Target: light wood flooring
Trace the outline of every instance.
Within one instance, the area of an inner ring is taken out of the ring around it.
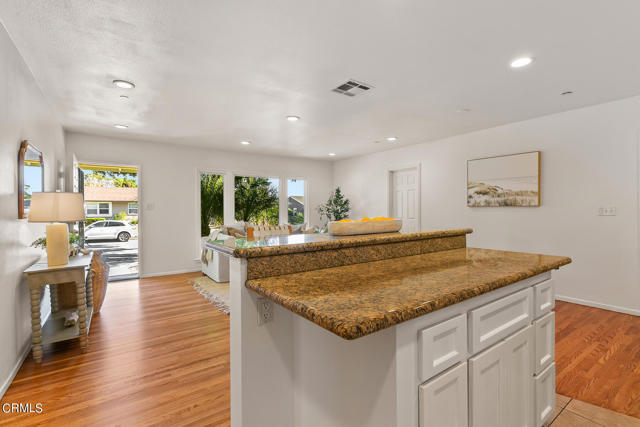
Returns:
[[[229,317],[219,312],[192,288],[188,281],[195,273],[110,283],[101,313],[92,320],[89,351],[81,355],[77,341],[46,346],[42,365],[35,364],[29,355],[1,402],[43,403],[43,414],[9,415],[0,413],[0,425],[100,426],[123,425],[229,425]]]
[[[556,389],[558,393],[618,412],[640,418],[640,317],[580,305],[557,301],[556,306]]]
[[[1,402],[43,403],[43,414],[6,415],[0,411],[0,425],[102,426],[107,425],[229,425],[229,317],[219,312],[192,288],[189,279],[200,275],[195,273],[111,283],[102,312],[92,321],[89,352],[82,355],[76,341],[47,346],[41,366],[28,357]],[[556,309],[556,351],[558,404],[552,426],[640,426],[640,420],[602,409],[603,407],[640,418],[640,318],[558,301]]]

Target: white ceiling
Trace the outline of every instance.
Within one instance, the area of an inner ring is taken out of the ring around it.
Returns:
[[[66,128],[90,133],[262,153],[274,153],[327,159],[328,152],[337,152],[335,159],[436,139],[521,120],[640,94],[640,57],[638,53],[640,2],[636,0],[457,0],[202,0],[139,0],[135,1],[61,0],[1,0],[0,18]],[[353,98],[330,91],[349,78],[371,83],[375,89]],[[512,58],[532,54],[537,60],[525,69],[513,70],[508,66]],[[132,80],[138,86],[130,92],[113,87],[112,79]],[[284,120],[289,113],[303,117],[297,124]],[[126,131],[113,128],[114,122],[130,125]],[[395,144],[384,141],[391,134],[399,138]],[[121,102],[119,94],[130,95],[130,103]],[[238,144],[244,138],[254,142],[249,147]],[[569,89],[574,95],[559,95]],[[463,107],[472,111],[457,114]]]

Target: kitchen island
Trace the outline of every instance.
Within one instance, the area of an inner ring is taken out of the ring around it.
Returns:
[[[550,271],[572,261],[566,257],[466,248],[467,229],[404,234],[398,233],[337,238],[325,235],[282,236],[255,242],[237,240],[235,249],[215,244],[209,246],[231,256],[231,414],[233,426],[387,426],[541,426],[554,410],[555,392],[553,285]]]

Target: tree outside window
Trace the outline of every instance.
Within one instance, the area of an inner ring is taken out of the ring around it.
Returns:
[[[279,180],[274,178],[256,177],[249,177],[235,176],[235,220],[249,222],[261,225],[278,225],[279,221]]]

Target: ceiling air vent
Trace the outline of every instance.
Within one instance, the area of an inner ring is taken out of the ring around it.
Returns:
[[[371,85],[353,80],[350,80],[345,83],[333,89],[333,91],[348,96],[352,97],[367,91],[373,88]]]

